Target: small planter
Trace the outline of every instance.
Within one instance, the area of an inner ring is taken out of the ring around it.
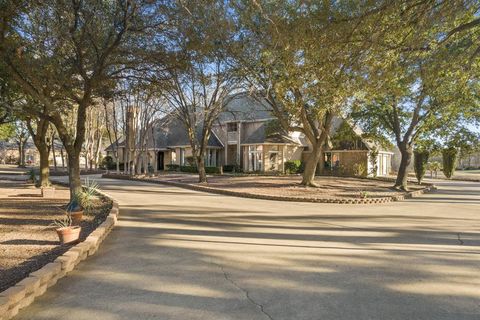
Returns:
[[[73,243],[78,241],[79,239],[81,228],[80,226],[73,226],[69,227],[65,227],[56,229],[57,234],[62,245],[63,244],[68,244]]]
[[[41,189],[41,193],[43,198],[55,198],[55,188],[51,187],[42,187]]]
[[[70,212],[68,213],[71,217],[73,226],[74,225],[79,225],[81,223],[83,216],[83,210],[79,211]]]

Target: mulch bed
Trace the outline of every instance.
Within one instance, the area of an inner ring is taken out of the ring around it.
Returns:
[[[366,179],[346,177],[322,176],[316,177],[315,181],[319,186],[318,188],[306,187],[300,186],[301,177],[297,175],[283,176],[209,176],[207,184],[198,184],[197,176],[177,174],[174,173],[146,179],[163,180],[192,185],[207,186],[211,188],[249,194],[271,196],[298,197],[315,200],[316,199],[356,199],[361,197],[362,193],[366,193],[368,198],[382,198],[402,195],[406,194],[402,191],[392,189],[393,182],[373,179]],[[409,186],[410,191],[417,191],[425,187],[411,182]]]
[[[32,185],[21,181],[10,181],[0,180],[0,292],[15,284],[24,278],[30,273],[53,261],[69,249],[72,245],[60,245],[54,226],[51,226],[53,220],[62,218],[64,214],[63,208],[68,202],[69,193],[67,188],[56,186],[55,198],[51,199],[42,198],[39,190]],[[98,199],[90,213],[84,213],[82,224],[81,241],[85,239],[99,224],[103,222],[108,214],[111,203],[105,199]]]

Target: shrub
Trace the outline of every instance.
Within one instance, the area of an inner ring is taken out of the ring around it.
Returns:
[[[111,170],[116,169],[116,164],[111,156],[107,156],[102,159],[100,167],[103,169],[106,169]]]
[[[367,169],[364,163],[355,163],[353,166],[353,172],[354,176],[363,177],[367,176]]]
[[[420,184],[426,172],[426,169],[429,156],[429,152],[425,150],[415,150],[414,153],[414,169],[418,183]]]
[[[432,162],[428,162],[426,166],[426,168],[429,172],[430,170],[430,176],[432,179],[435,172],[435,178],[437,177],[437,173],[441,168],[441,164],[438,162],[434,161]]]
[[[220,167],[205,167],[206,173],[211,174],[220,174],[221,172]]]
[[[304,165],[302,161],[298,160],[291,160],[285,162],[285,171],[287,174],[298,173],[302,173],[304,168]]]
[[[445,177],[449,179],[453,176],[456,166],[458,152],[456,148],[452,147],[448,147],[450,148],[443,149],[442,152],[443,166],[443,170]]]
[[[166,165],[167,171],[179,171],[180,166],[176,164],[168,164]]]
[[[198,173],[197,167],[195,166],[181,166],[179,167],[181,172],[194,173]],[[220,174],[221,172],[219,167],[205,167],[205,170],[207,174]]]
[[[239,165],[224,165],[223,167],[223,171],[226,172],[234,172],[238,173],[243,171]]]
[[[198,173],[198,171],[196,167],[197,166],[186,165],[188,166],[180,166],[179,168],[181,172],[194,173]]]

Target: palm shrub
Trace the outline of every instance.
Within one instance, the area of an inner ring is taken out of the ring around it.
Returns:
[[[420,184],[426,172],[428,160],[430,155],[428,151],[424,150],[415,150],[414,153],[414,169],[418,183]]]
[[[449,179],[453,176],[456,166],[458,152],[456,148],[452,147],[450,147],[442,150],[443,170],[445,177]]]

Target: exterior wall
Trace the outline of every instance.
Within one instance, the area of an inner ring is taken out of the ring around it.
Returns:
[[[237,145],[228,145],[227,148],[227,153],[226,151],[227,158],[225,164],[230,165],[235,165],[237,162]],[[243,148],[242,149],[243,151]]]

